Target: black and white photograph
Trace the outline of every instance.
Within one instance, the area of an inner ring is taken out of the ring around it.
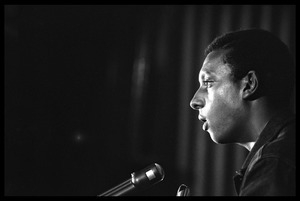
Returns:
[[[30,5],[4,4],[4,196],[87,196],[96,197],[119,196],[278,196],[296,196],[296,86],[295,64],[296,60],[296,5],[96,5],[50,5]]]

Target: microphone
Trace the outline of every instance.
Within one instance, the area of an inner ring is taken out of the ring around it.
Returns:
[[[119,196],[124,195],[135,190],[145,189],[146,188],[159,182],[163,180],[165,175],[163,169],[159,164],[155,163],[154,163],[139,171],[131,173],[131,178],[110,189],[107,191],[97,196],[101,197],[102,196]]]
[[[176,196],[189,196],[190,191],[188,187],[184,184],[181,184],[178,189],[177,192]]]

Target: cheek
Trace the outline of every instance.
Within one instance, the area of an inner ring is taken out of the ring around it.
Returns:
[[[222,131],[228,130],[232,126],[239,120],[239,116],[242,114],[241,111],[241,103],[239,97],[237,93],[231,91],[231,92],[223,90],[219,93],[215,93],[212,97],[208,97],[211,99],[208,101],[207,110],[207,117],[210,124],[212,130],[215,130],[216,133],[220,133]]]
[[[212,111],[215,112],[216,115],[230,112],[233,112],[239,109],[240,108],[241,100],[239,94],[237,90],[233,90],[228,87],[226,88],[224,88],[217,91],[208,95],[207,103],[207,107],[212,113]]]
[[[230,119],[227,118],[229,118],[234,115],[233,114],[235,109],[233,106],[231,101],[225,100],[221,100],[220,99],[212,101],[210,107],[208,111],[207,118],[211,121],[219,121],[223,122]]]

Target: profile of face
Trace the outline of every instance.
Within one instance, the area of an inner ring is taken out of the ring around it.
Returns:
[[[242,142],[244,137],[243,131],[247,121],[247,115],[246,106],[243,100],[243,82],[239,80],[235,81],[232,76],[230,67],[226,64],[224,64],[222,57],[227,50],[217,50],[208,54],[203,63],[203,65],[199,73],[199,87],[189,105],[194,109],[199,111],[198,119],[204,122],[203,125],[203,130],[207,131],[214,142],[222,144],[229,143],[235,143]]]

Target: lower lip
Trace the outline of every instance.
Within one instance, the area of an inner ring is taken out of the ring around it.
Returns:
[[[208,123],[206,122],[204,122],[202,128],[205,132],[206,131],[208,130]]]

